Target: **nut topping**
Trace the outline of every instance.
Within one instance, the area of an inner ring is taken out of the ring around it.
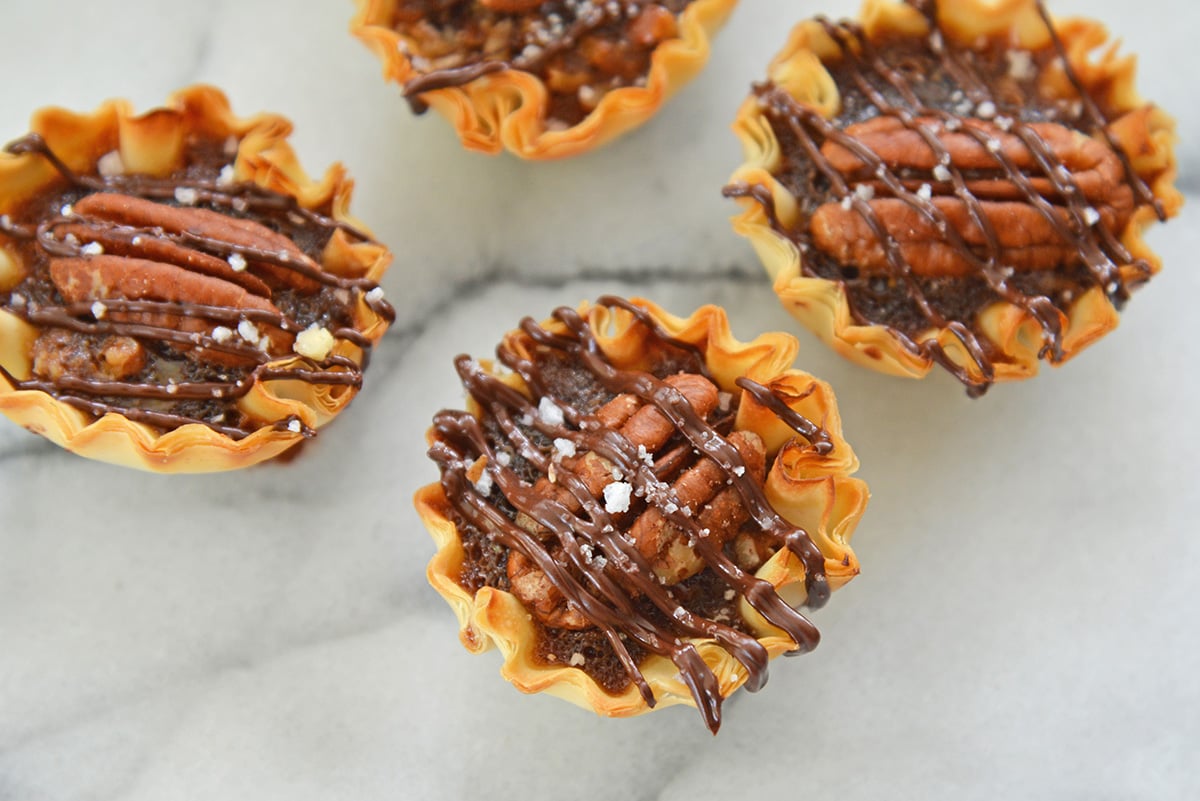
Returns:
[[[1098,64],[1085,57],[1105,36],[1093,22],[1057,30],[1040,0],[1016,0],[999,10],[983,0],[963,0],[968,6],[908,1],[883,4],[860,22],[835,23],[822,17],[797,25],[787,52],[771,66],[771,80],[756,86],[736,125],[751,158],[725,193],[752,201],[737,225],[754,238],[791,241],[795,248],[760,247],[785,306],[851,359],[887,372],[923,377],[935,363],[949,369],[976,397],[996,381],[1031,376],[1041,358],[1059,364],[1115,325],[1117,310],[1158,267],[1139,237],[1151,214],[1164,220],[1178,208],[1169,118],[1136,98],[1129,61],[1111,49]],[[977,17],[988,20],[971,36],[961,31]]]
[[[0,233],[13,241],[26,273],[0,305],[37,330],[29,357],[33,375],[23,381],[5,370],[2,377],[16,389],[39,390],[98,417],[113,412],[167,431],[196,421],[238,440],[267,424],[308,435],[313,432],[295,418],[262,422],[254,416],[255,400],[239,405],[262,382],[284,379],[311,384],[357,387],[361,381],[361,363],[340,344],[348,341],[364,352],[373,342],[356,328],[355,307],[359,301],[380,317],[392,314],[374,280],[327,273],[319,261],[336,228],[358,241],[365,238],[351,227],[299,206],[294,199],[251,184],[236,184],[224,146],[202,145],[185,178],[161,178],[123,173],[88,175],[72,172],[36,133],[8,146],[9,153],[48,160],[67,182],[32,198],[0,221]]]
[[[1000,265],[1017,270],[1049,269],[1078,263],[1083,255],[1062,233],[1078,222],[1066,200],[1069,195],[1084,203],[1083,225],[1101,224],[1111,235],[1123,229],[1134,209],[1134,197],[1117,154],[1103,143],[1053,123],[1030,123],[1019,137],[989,121],[967,120],[950,132],[935,118],[922,118],[909,125],[893,117],[879,117],[846,128],[845,139],[826,142],[820,151],[854,194],[873,198],[865,201],[914,273],[925,276],[966,276],[974,271],[977,259],[986,259],[992,238],[998,247],[994,258]],[[815,210],[810,225],[814,244],[843,264],[854,265],[865,272],[887,272],[889,256],[868,215],[838,202],[830,202]],[[1047,176],[1027,140],[1061,166],[1059,174]],[[978,255],[975,260],[958,245],[961,240]],[[881,168],[895,178],[891,182],[881,177]],[[961,177],[964,192],[956,186],[954,175]],[[922,186],[929,186],[927,198],[920,195]],[[1099,217],[1089,221],[1088,209]]]

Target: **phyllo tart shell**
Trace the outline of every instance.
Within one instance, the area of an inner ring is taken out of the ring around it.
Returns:
[[[866,0],[858,22],[835,23],[819,18],[798,24],[733,124],[746,156],[725,192],[744,206],[733,227],[752,242],[787,310],[847,359],[885,373],[920,378],[940,363],[977,395],[993,383],[1035,375],[1040,359],[1059,365],[1114,328],[1128,294],[1159,271],[1162,263],[1142,239],[1147,226],[1176,214],[1183,200],[1175,188],[1174,121],[1138,95],[1133,57],[1119,54],[1101,24],[1083,19],[1053,20],[1037,0],[963,0],[935,3]]]
[[[348,213],[352,184],[339,164],[315,181],[304,172],[287,140],[292,124],[276,114],[237,118],[219,89],[199,85],[175,93],[164,106],[138,115],[125,100],[107,101],[90,114],[49,107],[33,114],[30,132],[0,152],[0,410],[15,422],[84,457],[156,472],[205,472],[243,467],[275,456],[303,441],[345,408],[357,392],[368,353],[395,316],[377,284],[391,257]]]
[[[497,646],[503,656],[502,675],[525,693],[548,692],[605,716],[629,716],[678,703],[696,706],[714,733],[721,722],[721,701],[744,683],[757,690],[765,682],[767,661],[784,652],[812,650],[820,636],[798,606],[817,607],[860,571],[848,541],[868,502],[867,486],[851,476],[859,464],[843,433],[831,387],[792,365],[798,345],[790,335],[769,332],[746,344],[733,338],[723,309],[707,305],[686,318],[674,317],[649,301],[606,297],[577,309],[561,308],[540,325],[528,318],[501,341],[496,362],[460,357],[455,363],[468,393],[468,410],[439,412],[427,437],[442,479],[417,491],[414,503],[438,548],[426,571],[430,582],[456,612],[463,646],[476,654]]]
[[[358,8],[350,30],[382,60],[385,78],[399,84],[416,112],[431,106],[451,122],[465,148],[492,154],[505,150],[525,159],[557,159],[587,152],[648,121],[677,90],[695,76],[708,61],[710,41],[734,7],[736,0],[628,0],[604,3],[593,0],[552,0],[544,5],[516,0],[457,0],[435,4],[452,8],[424,10],[428,0],[356,0]],[[614,39],[614,26],[624,33]],[[507,51],[523,44],[519,53]],[[459,49],[455,37],[466,42]]]

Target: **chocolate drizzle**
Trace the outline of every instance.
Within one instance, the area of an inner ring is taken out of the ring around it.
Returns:
[[[619,3],[596,0],[548,0],[529,11],[499,12],[484,7],[476,0],[451,0],[428,10],[424,0],[402,0],[397,4],[407,12],[394,25],[414,50],[410,60],[419,74],[404,83],[403,93],[415,113],[423,113],[428,107],[419,95],[433,90],[466,85],[486,75],[511,69],[537,74],[547,80],[551,66],[560,72],[591,73],[582,83],[603,90],[634,84],[645,77],[648,67],[648,53],[657,42],[629,50],[645,63],[644,68],[632,69],[623,63],[620,72],[607,71],[606,66],[616,66],[616,51],[611,49],[590,62],[574,53],[586,38],[599,38],[629,49],[626,27],[648,8],[662,8],[677,16],[692,0],[623,0]],[[564,120],[572,125],[587,114],[574,96],[580,82],[571,79],[569,91],[548,84],[549,91],[557,97],[552,110],[580,118]],[[431,66],[415,41],[427,36],[429,31],[437,31],[452,49],[461,39],[461,52],[429,60],[439,66]],[[506,44],[500,48],[492,31],[505,28],[509,31]],[[406,26],[415,19],[420,29],[410,31]]]
[[[355,240],[370,241],[367,235],[348,224],[302,206],[295,199],[246,182],[236,183],[221,176],[202,152],[192,167],[167,179],[141,175],[92,175],[73,172],[38,134],[31,134],[6,146],[8,154],[44,157],[68,184],[65,190],[47,190],[10,215],[0,216],[0,233],[18,244],[27,273],[22,283],[1,297],[3,309],[45,332],[60,331],[75,338],[73,346],[94,347],[115,337],[136,339],[150,354],[151,366],[130,377],[107,381],[103,376],[37,375],[22,381],[1,366],[0,373],[15,390],[38,390],[97,417],[113,412],[165,431],[197,422],[234,439],[244,438],[262,425],[237,413],[236,404],[258,382],[281,380],[358,388],[373,342],[350,324],[352,304],[359,298],[389,323],[396,315],[373,280],[327,273],[314,259],[336,229]],[[65,301],[51,284],[48,265],[56,259],[83,261],[105,250],[99,243],[150,260],[167,251],[185,254],[189,268],[203,273],[215,264],[225,272],[219,276],[249,292],[278,302],[285,311],[205,303],[107,297],[81,302]],[[182,227],[178,230],[95,217],[72,209],[87,197],[132,197],[219,214],[237,226],[244,220],[290,234],[298,249],[276,250],[212,236],[202,228]],[[301,334],[309,324],[324,325],[335,340],[345,340],[363,350],[362,363],[334,354],[318,360],[287,352],[298,364],[284,367],[265,349],[236,334],[248,325],[293,336]],[[311,284],[312,291],[272,289],[254,274],[228,265],[237,259],[290,275],[292,285]],[[180,355],[191,349],[214,355],[220,364],[206,367]],[[293,416],[271,425],[310,436],[315,433]],[[154,364],[176,363],[183,380],[162,380]],[[163,320],[193,320],[198,324],[184,331]]]
[[[1005,180],[1081,260],[1087,276],[1079,287],[1100,286],[1117,309],[1128,299],[1131,285],[1120,266],[1130,265],[1139,282],[1150,276],[1150,264],[1133,257],[1097,213],[1055,149],[1039,133],[1038,123],[1048,119],[1102,140],[1116,154],[1137,204],[1150,206],[1165,220],[1164,209],[1108,130],[1109,120],[1071,68],[1061,41],[1040,1],[1037,6],[1050,34],[1052,49],[1027,55],[1043,64],[1057,56],[1079,96],[1076,108],[1037,96],[1035,83],[1008,78],[1001,93],[993,65],[1000,58],[995,41],[987,53],[957,44],[938,27],[936,2],[913,3],[929,20],[929,36],[921,42],[899,38],[873,43],[856,23],[818,20],[841,54],[826,64],[844,100],[841,115],[831,121],[798,102],[782,88],[769,83],[754,87],[761,107],[793,163],[777,176],[801,201],[806,218],[818,203],[838,203],[860,215],[886,256],[886,283],[902,292],[913,311],[914,323],[903,326],[869,312],[861,286],[875,286],[853,263],[823,264],[829,257],[818,250],[807,224],[792,230],[781,224],[766,187],[726,186],[726,197],[752,197],[762,206],[776,231],[798,243],[805,275],[844,281],[854,322],[885,325],[904,349],[942,365],[964,383],[973,397],[983,394],[995,379],[994,348],[970,323],[973,316],[992,301],[1003,300],[1021,309],[1039,326],[1043,338],[1038,357],[1062,361],[1065,312],[1062,308],[1076,293],[1064,292],[1058,302],[1035,281],[1013,272],[982,199],[968,185],[982,176],[955,164],[940,130],[970,137],[991,154],[995,169],[984,178]],[[970,266],[968,278],[955,278],[972,301],[950,305],[932,298],[931,281],[920,276],[871,201],[881,197],[898,199]],[[845,129],[852,124],[875,117],[892,118],[917,135],[939,164],[931,178],[896,169]],[[826,146],[831,144],[849,150],[873,179],[865,192],[831,164]],[[957,197],[965,206],[967,219],[983,233],[983,246],[969,244],[934,198]],[[935,339],[917,337],[928,328],[949,331],[961,345],[969,364],[956,363]],[[1017,167],[999,139],[1013,135],[1033,157],[1035,173]],[[936,88],[940,80],[954,87],[952,93]]]
[[[721,692],[716,678],[687,638],[709,638],[724,647],[749,672],[747,686],[755,691],[766,683],[768,653],[754,637],[726,623],[700,616],[683,605],[671,587],[662,584],[634,541],[628,523],[634,512],[613,512],[577,469],[556,458],[549,441],[570,443],[570,453],[599,455],[647,509],[656,508],[687,540],[710,573],[796,643],[794,654],[813,650],[820,634],[805,616],[786,603],[769,583],[740,568],[660,475],[678,468],[678,450],[691,460],[712,459],[744,505],[754,531],[776,549],[787,548],[804,562],[808,607],[821,607],[830,595],[823,556],[807,533],[786,521],[773,509],[728,435],[727,422],[706,420],[667,378],[614,366],[602,350],[586,319],[565,306],[552,314],[563,330],[552,332],[528,318],[519,325],[533,355],[527,359],[505,344],[497,349],[499,362],[522,378],[533,397],[518,392],[465,355],[456,359],[457,372],[480,414],[445,409],[434,417],[434,441],[428,455],[439,465],[444,495],[464,523],[534,564],[573,608],[600,632],[649,707],[656,701],[626,642],[670,659],[677,667],[711,731],[720,726]],[[616,398],[630,396],[660,412],[675,433],[654,459],[614,427],[604,424],[594,409],[573,406],[547,370],[558,359],[565,360]],[[744,378],[737,383],[823,455],[833,448],[828,432],[791,409],[768,388]],[[597,305],[628,310],[658,344],[687,353],[697,375],[705,370],[693,347],[670,337],[642,308],[615,297],[602,297]],[[579,510],[535,486],[537,476],[546,477],[569,495]],[[473,483],[468,474],[483,456],[486,473]],[[547,403],[562,414],[546,415]]]

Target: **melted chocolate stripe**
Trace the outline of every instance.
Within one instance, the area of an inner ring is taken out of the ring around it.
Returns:
[[[1023,308],[1040,326],[1044,340],[1039,356],[1061,361],[1064,316],[1048,296],[1024,294],[1007,283],[1010,271],[1001,264],[1001,246],[978,198],[969,190],[965,174],[951,163],[948,150],[918,117],[932,117],[967,134],[993,154],[1000,173],[1020,191],[1023,198],[1057,231],[1062,241],[1073,245],[1096,280],[1118,308],[1129,295],[1117,263],[1133,262],[1133,267],[1148,276],[1149,264],[1133,260],[1113,232],[1087,222],[1092,211],[1075,181],[1039,134],[1016,113],[1011,129],[1030,152],[1062,207],[1053,205],[994,143],[989,135],[943,109],[930,108],[920,101],[905,75],[885,63],[860,26],[852,23],[835,24],[819,17],[819,22],[839,48],[843,59],[854,67],[849,78],[880,115],[893,117],[920,136],[951,175],[955,195],[963,201],[972,220],[984,234],[986,258],[980,258],[927,197],[919,197],[903,179],[891,172],[878,156],[775,86],[757,89],[771,117],[789,126],[813,167],[833,186],[834,197],[858,211],[883,247],[890,276],[902,282],[909,297],[927,321],[956,335],[983,379],[976,381],[964,367],[955,364],[934,340],[919,344],[918,351],[951,369],[973,394],[982,392],[995,376],[990,359],[974,332],[960,323],[947,323],[931,305],[896,245],[865,199],[853,195],[845,179],[821,156],[819,141],[835,141],[856,155],[888,191],[919,213],[968,262],[996,296]],[[947,41],[939,27],[936,2],[913,3],[929,20],[929,49],[973,104],[995,103],[990,85],[965,56],[966,50]],[[1036,5],[1089,119],[1120,160],[1139,203],[1150,203],[1163,218],[1162,205],[1134,170],[1128,154],[1116,142],[1099,107],[1070,67],[1064,48],[1042,3]],[[729,186],[726,195],[752,197],[763,205],[774,228],[781,229],[768,194]],[[810,246],[807,232],[784,232],[805,250]],[[904,105],[893,105],[874,81],[894,90]],[[910,338],[891,328],[903,346],[917,345]],[[857,322],[873,325],[852,306],[851,311]],[[1066,209],[1068,223],[1059,216],[1058,208]]]
[[[423,93],[446,88],[461,87],[487,75],[512,69],[535,73],[545,69],[553,58],[578,46],[580,40],[612,24],[634,16],[627,13],[630,8],[640,10],[656,5],[666,7],[654,0],[621,0],[616,14],[611,13],[611,4],[597,2],[581,14],[574,17],[566,28],[554,38],[549,40],[514,39],[511,43],[512,54],[505,58],[489,54],[469,54],[478,60],[452,67],[430,69],[409,79],[403,86],[403,94],[416,114],[423,113],[428,105],[418,96]],[[499,19],[514,20],[527,14],[524,12],[489,12]],[[553,14],[575,13],[569,5]]]
[[[520,327],[538,347],[570,355],[614,395],[631,394],[658,409],[692,446],[674,447],[650,464],[627,438],[553,396],[537,361],[520,357],[504,344],[497,351],[498,360],[523,378],[532,399],[485,372],[465,355],[455,361],[460,377],[483,419],[494,420],[509,447],[543,476],[547,475],[577,503],[578,513],[520,480],[505,458],[503,465],[480,421],[466,412],[441,412],[435,419],[436,440],[429,454],[441,466],[446,497],[469,523],[535,563],[571,606],[600,628],[626,671],[651,706],[654,700],[638,669],[620,643],[621,634],[674,662],[710,729],[719,727],[721,696],[716,678],[684,636],[714,639],[747,669],[749,690],[765,684],[768,652],[755,638],[686,609],[657,579],[627,532],[626,515],[613,515],[592,493],[570,462],[551,458],[526,435],[516,420],[547,437],[569,440],[578,451],[605,459],[645,502],[687,537],[707,566],[773,624],[789,633],[801,651],[811,650],[820,638],[810,621],[783,602],[770,584],[746,573],[730,561],[658,474],[684,467],[676,450],[691,458],[691,447],[713,460],[742,495],[753,520],[779,544],[802,556],[808,571],[809,605],[818,606],[828,595],[823,556],[804,532],[785,522],[770,507],[736,449],[697,415],[681,392],[648,374],[618,370],[607,362],[588,324],[571,309],[559,309],[553,314],[566,328],[567,334],[550,332],[528,319]],[[537,538],[492,504],[466,479],[466,471],[480,457],[485,457],[487,474],[515,512],[524,515],[563,549],[564,561],[557,561]],[[831,442],[827,432],[789,409],[782,419],[825,453]],[[564,424],[542,418],[537,405],[549,396],[564,413]],[[636,610],[636,597],[644,597],[663,613],[666,623],[655,623]],[[680,344],[657,325],[648,325],[651,335],[668,344]],[[607,297],[600,304],[632,310],[645,323],[641,309]],[[773,400],[763,404],[773,410],[781,401],[761,386]]]
[[[981,261],[959,232],[931,200],[924,199],[902,185],[876,154],[853,139],[841,142],[845,146],[850,145],[854,153],[883,177],[885,183],[895,196],[904,199],[965,255],[997,295],[1023,309],[1037,320],[1045,336],[1045,342],[1039,358],[1050,348],[1058,359],[1062,358],[1062,315],[1049,299],[1043,296],[1029,296],[1009,286],[999,261],[1001,249],[998,237],[979,200],[967,187],[965,174],[953,164],[950,152],[934,132],[917,120],[917,113],[936,117],[945,125],[953,116],[922,104],[909,84],[898,72],[888,67],[868,39],[858,29],[857,38],[863,57],[858,56],[855,48],[845,45],[842,31],[826,22],[826,30],[842,45],[843,53],[860,63],[869,63],[872,70],[900,94],[916,113],[904,108],[890,106],[886,99],[859,71],[852,76],[860,89],[882,113],[894,115],[909,129],[917,133],[951,175],[955,195],[964,201],[973,221],[984,234],[987,244],[988,260]]]
[[[620,371],[612,367],[603,355],[586,322],[573,309],[559,308],[553,316],[571,329],[581,343],[572,349],[577,357],[612,392],[634,394],[644,401],[654,404],[695,447],[718,463],[739,491],[751,514],[764,530],[782,539],[795,528],[786,523],[770,506],[760,488],[744,475],[745,465],[735,448],[699,417],[684,396],[672,387],[648,374]],[[806,546],[800,554],[810,569],[805,581],[810,590],[810,606],[821,606],[828,597],[827,586],[822,590],[824,575],[824,560],[816,546],[805,536]],[[809,621],[784,604],[759,610],[769,621],[791,634],[798,643],[811,635]],[[678,512],[667,513],[665,502],[662,510],[673,522],[693,530],[696,523]],[[538,327],[532,326],[523,330],[537,341]],[[636,456],[631,447],[625,453],[625,459],[635,463]],[[739,467],[744,471],[739,475],[734,470]]]
[[[556,470],[557,482],[567,487],[591,521],[572,516],[562,506],[521,490],[517,496],[505,490],[504,495],[514,507],[532,517],[561,541],[569,554],[578,551],[574,533],[590,533],[590,545],[599,546],[604,554],[623,570],[636,591],[646,596],[663,612],[678,622],[688,636],[708,636],[722,643],[752,672],[766,663],[768,654],[755,639],[726,626],[696,616],[673,600],[652,578],[652,569],[633,545],[617,534],[618,524],[597,502],[577,475],[565,466]],[[535,419],[534,425],[545,434],[569,439],[583,451],[593,451],[622,468],[622,473],[634,473],[640,477],[642,486],[649,486],[655,479],[652,472],[636,457],[636,449],[616,431],[599,431],[599,421],[592,418],[594,433],[575,432],[543,423]],[[496,401],[488,400],[488,386],[501,383],[484,373],[472,361],[459,359],[459,373],[471,396],[494,412]],[[608,584],[603,570],[591,571],[582,560],[575,564],[593,584],[618,593],[618,587]],[[503,489],[512,485],[506,470],[493,469],[494,456],[483,443],[479,454],[489,456],[489,470]],[[630,599],[620,594],[607,600],[616,602],[624,615],[635,615]],[[533,417],[534,408],[517,392],[518,404],[514,411]],[[550,471],[550,461],[538,452],[532,460],[544,475]],[[541,514],[538,510],[549,504],[550,514]],[[668,499],[679,506],[681,502],[671,494]]]
[[[370,338],[344,325],[330,331],[336,339],[346,340],[362,350],[362,365],[336,354],[319,363],[295,353],[273,357],[246,342],[216,339],[211,332],[184,332],[169,327],[110,319],[108,313],[165,315],[203,319],[235,326],[246,320],[298,335],[304,329],[284,314],[273,311],[147,300],[103,299],[101,313],[90,302],[54,306],[29,300],[14,304],[12,292],[4,308],[34,325],[62,329],[86,335],[128,336],[150,343],[164,342],[230,355],[256,366],[239,380],[226,382],[186,382],[161,384],[68,377],[51,380],[14,381],[14,388],[41,390],[84,410],[102,414],[112,411],[168,430],[196,422],[240,439],[250,432],[193,416],[156,411],[136,414],[137,410],[79,399],[78,395],[153,401],[170,400],[230,400],[246,396],[255,381],[293,380],[320,385],[362,387],[362,373],[373,347]],[[186,231],[174,235],[155,227],[121,224],[74,213],[49,219],[35,227],[14,223],[9,215],[0,218],[0,232],[21,239],[34,239],[41,252],[51,256],[88,257],[82,241],[72,234],[59,238],[57,232],[62,225],[82,226],[95,233],[136,245],[139,239],[168,242],[225,260],[237,254],[250,261],[270,263],[337,290],[355,290],[369,307],[390,322],[395,318],[394,309],[379,295],[377,283],[367,278],[350,278],[323,271],[310,257],[239,245]],[[198,201],[239,212],[283,214],[293,226],[311,225],[328,232],[341,231],[364,242],[370,239],[355,227],[301,207],[295,198],[278,194],[248,182],[225,186],[214,180],[160,179],[142,175],[101,177],[75,173],[58,157],[39,134],[29,134],[4,148],[9,154],[35,154],[47,160],[69,185],[91,192],[115,192],[144,198],[175,199],[179,189],[191,189]],[[290,367],[269,366],[272,359],[295,361]],[[249,218],[267,223],[267,216]]]

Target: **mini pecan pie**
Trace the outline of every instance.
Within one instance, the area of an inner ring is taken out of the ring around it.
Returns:
[[[950,2],[867,0],[860,24],[819,19],[800,24],[740,112],[735,126],[748,158],[725,191],[746,205],[734,227],[752,240],[788,310],[853,361],[890,373],[920,378],[938,362],[979,395],[993,382],[1034,375],[1041,357],[1058,365],[1115,326],[1122,303],[1161,266],[1141,239],[1146,226],[1176,213],[1182,200],[1174,188],[1173,121],[1135,94],[1133,61],[1108,48],[1093,54],[1107,39],[1100,25],[1079,19],[1055,23],[1036,0]]]
[[[781,653],[811,651],[819,633],[796,606],[819,607],[859,570],[848,540],[868,501],[866,485],[850,476],[858,461],[843,438],[832,389],[791,365],[798,345],[788,334],[767,334],[748,344],[733,339],[723,311],[710,305],[681,320],[647,302],[602,298],[595,305],[558,309],[546,323],[526,319],[497,348],[498,365],[460,356],[455,365],[469,396],[469,411],[441,411],[429,433],[430,456],[441,468],[441,481],[419,490],[415,504],[439,547],[427,575],[459,616],[462,642],[475,653],[497,644],[505,658],[502,673],[523,692],[548,691],[602,714],[622,717],[677,703],[694,704],[715,733],[723,699],[744,683],[756,690],[765,682],[767,660]]]
[[[159,471],[211,471],[243,466],[274,456],[312,434],[350,402],[360,385],[366,356],[394,316],[377,284],[390,255],[347,218],[350,184],[337,166],[318,184],[304,174],[286,141],[291,123],[270,114],[242,120],[233,116],[224,95],[212,88],[194,87],[176,94],[167,106],[136,117],[122,101],[111,101],[89,116],[51,108],[35,114],[30,134],[9,144],[0,158],[0,410],[22,425],[77,453],[106,461]]]
[[[415,112],[432,106],[452,121],[465,147],[494,154],[504,148],[521,157],[535,159],[567,157],[593,148],[648,120],[674,91],[693,77],[707,61],[710,38],[720,27],[737,0],[399,0],[357,0],[359,9],[351,30],[382,58],[386,77],[400,83]]]

